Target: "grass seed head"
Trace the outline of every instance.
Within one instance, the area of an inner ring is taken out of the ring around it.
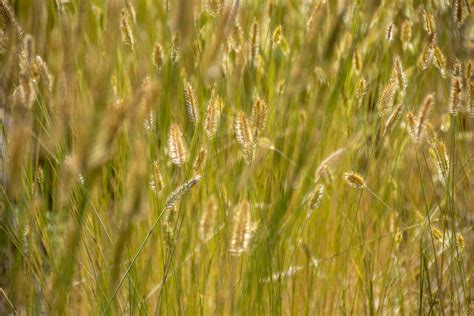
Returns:
[[[474,81],[472,78],[469,82],[469,85],[468,94],[466,97],[466,111],[471,118],[473,118],[474,116]]]
[[[463,235],[461,233],[457,233],[456,236],[456,243],[459,248],[463,249],[465,247],[465,243]]]
[[[443,240],[443,233],[437,228],[433,226],[431,228],[431,234],[432,238],[440,242],[444,241]]]
[[[401,26],[400,39],[403,45],[404,49],[406,49],[409,45],[411,41],[412,35],[412,26],[410,21],[409,20],[405,20]]]
[[[255,65],[256,61],[259,54],[259,47],[260,43],[259,32],[259,25],[257,19],[254,19],[252,26],[251,41],[251,45],[250,49],[251,57],[250,55],[251,60],[255,67]]]
[[[127,47],[132,51],[134,51],[135,44],[135,40],[130,23],[130,15],[127,9],[123,8],[121,12],[120,23],[120,28],[122,39],[122,41],[126,47]]]
[[[344,173],[344,179],[347,184],[352,187],[357,189],[366,188],[367,186],[364,178],[359,174],[352,171]]]
[[[423,10],[422,21],[423,28],[426,32],[428,35],[432,35],[436,34],[436,24],[433,15],[425,10]]]
[[[442,77],[444,78],[446,75],[446,59],[439,46],[435,46],[434,50],[433,51],[433,65],[439,70]]]
[[[320,206],[322,199],[324,195],[325,187],[321,184],[317,184],[315,188],[313,190],[310,195],[307,203],[308,207],[307,218],[311,217],[312,212]]]
[[[360,77],[356,87],[355,95],[355,99],[356,97],[358,107],[360,107],[362,104],[367,92],[367,83],[365,79],[366,78]]]
[[[393,106],[397,83],[395,79],[391,78],[389,81],[381,91],[378,98],[377,105],[378,114],[382,117],[386,115],[387,112],[391,111],[391,110]]]
[[[237,140],[241,145],[243,149],[245,161],[249,164],[254,160],[256,152],[256,142],[252,132],[251,126],[248,121],[247,116],[243,110],[237,113],[234,124],[235,131]]]
[[[254,136],[257,137],[264,130],[266,126],[268,113],[267,112],[267,105],[265,101],[263,99],[257,98],[252,107],[251,122],[254,132]]]
[[[416,126],[415,133],[415,137],[417,141],[421,141],[425,130],[426,125],[429,119],[430,114],[433,106],[434,100],[434,95],[432,94],[428,94],[424,99],[422,103],[422,105],[419,111],[418,120]]]
[[[165,62],[164,50],[160,43],[155,43],[152,56],[153,60],[153,64],[159,72],[163,66]]]
[[[436,138],[433,142],[431,148],[431,155],[433,159],[437,166],[439,175],[440,175],[446,182],[449,176],[450,166],[450,164],[449,158],[445,144],[440,139]]]
[[[395,56],[393,61],[395,73],[399,90],[401,91],[402,95],[405,95],[405,92],[407,88],[408,82],[402,63],[399,56]]]
[[[458,113],[462,108],[463,85],[462,78],[458,76],[453,76],[451,80],[450,94],[449,99],[449,108],[448,110],[451,115],[457,115]]]
[[[194,92],[193,88],[189,82],[187,82],[184,89],[186,108],[187,106],[187,111],[189,119],[195,124],[199,123],[200,117],[199,110],[197,101]]]
[[[212,92],[211,98],[209,99],[205,115],[204,124],[204,128],[205,132],[209,139],[212,139],[215,135],[218,129],[220,119],[222,104],[222,99],[216,94]]]
[[[202,170],[206,163],[208,154],[207,148],[204,146],[203,146],[198,153],[194,161],[193,165],[193,169],[198,172]]]
[[[181,166],[188,161],[189,158],[187,146],[185,142],[183,134],[179,126],[173,123],[170,128],[168,140],[168,145],[169,155],[173,163],[178,166]]]
[[[173,207],[180,201],[184,194],[190,190],[198,183],[201,181],[202,177],[201,175],[197,175],[192,178],[184,183],[170,194],[168,196],[165,204],[165,208],[169,208]]]
[[[150,182],[149,180],[150,187],[157,198],[161,198],[163,191],[164,187],[164,183],[162,175],[159,167],[159,163],[158,161],[154,161],[153,163],[151,176],[150,177]]]
[[[238,256],[248,249],[253,232],[253,227],[250,210],[250,206],[248,201],[243,201],[232,210],[234,214],[230,245],[229,250],[233,255]]]
[[[403,107],[403,102],[404,101],[400,100],[395,108],[391,114],[388,118],[385,124],[384,130],[383,132],[383,136],[387,134],[396,123],[398,120]]]
[[[422,51],[419,57],[417,62],[417,66],[422,70],[424,70],[428,68],[431,64],[433,59],[435,43],[434,36],[430,34],[430,37],[425,43]]]

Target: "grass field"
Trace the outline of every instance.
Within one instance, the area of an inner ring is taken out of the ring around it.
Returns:
[[[0,181],[0,314],[39,315],[229,315],[363,315],[473,315],[474,99],[474,24],[470,0],[225,0],[0,0]]]

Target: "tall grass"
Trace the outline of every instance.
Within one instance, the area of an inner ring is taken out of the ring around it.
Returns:
[[[233,0],[108,0],[80,0],[30,1],[0,0],[0,93],[1,129],[0,314],[188,314],[324,314],[472,314],[473,207],[474,203],[473,122],[474,112],[472,66],[474,27],[469,1]]]

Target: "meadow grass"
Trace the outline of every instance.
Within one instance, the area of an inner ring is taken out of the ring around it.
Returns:
[[[0,0],[0,120],[1,177],[0,208],[0,313],[27,315],[202,314],[393,315],[472,313],[474,169],[473,156],[474,82],[473,78],[474,26],[470,1],[246,0],[53,0]]]

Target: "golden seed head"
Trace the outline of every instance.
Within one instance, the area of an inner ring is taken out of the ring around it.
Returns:
[[[252,25],[251,42],[251,46],[250,50],[251,56],[251,60],[254,64],[255,67],[255,65],[257,56],[259,55],[259,40],[260,42],[259,35],[259,26],[258,22],[255,18]]]
[[[386,135],[390,130],[396,123],[398,120],[403,107],[403,100],[399,100],[398,104],[397,105],[391,114],[388,118],[385,124],[383,135]]]
[[[321,184],[317,184],[313,190],[310,195],[307,203],[308,207],[307,218],[311,217],[312,212],[319,207],[321,202],[324,195],[325,187]]]
[[[189,119],[195,124],[199,123],[200,117],[198,106],[194,92],[193,88],[189,82],[187,82],[184,89],[186,108],[187,106],[187,111]]]
[[[178,166],[181,166],[188,161],[189,158],[187,146],[185,142],[183,134],[179,126],[173,123],[170,128],[168,140],[168,145],[169,155],[173,163]]]
[[[155,43],[152,56],[153,60],[153,65],[159,70],[162,68],[165,62],[164,52],[163,48],[160,43]]]
[[[362,104],[365,96],[367,92],[367,83],[365,79],[366,78],[361,77],[360,78],[357,84],[355,94],[355,99],[356,97],[358,107],[360,107]]]
[[[465,243],[463,235],[461,233],[457,233],[456,236],[456,242],[458,247],[462,249],[465,247]]]
[[[418,121],[416,125],[415,134],[415,138],[417,141],[421,141],[424,133],[425,131],[426,125],[429,119],[430,114],[434,103],[434,95],[432,94],[428,94],[424,99],[421,106],[418,117]]]
[[[436,45],[433,51],[433,65],[439,70],[442,77],[444,78],[446,74],[446,59],[440,48],[437,46]]]
[[[41,56],[37,55],[34,60],[33,63],[33,68],[37,69],[37,72],[39,76],[39,78],[43,81],[46,86],[48,90],[48,92],[52,93],[53,85],[53,77],[50,72],[48,67],[41,57]]]
[[[436,138],[433,142],[431,148],[430,152],[432,157],[436,164],[438,168],[438,171],[441,177],[447,181],[448,177],[449,177],[450,165],[449,156],[448,156],[445,144],[441,140]]]
[[[154,161],[153,163],[151,176],[149,181],[150,187],[157,198],[161,198],[164,186],[164,183],[162,175],[159,167],[159,163],[158,161]]]
[[[411,112],[409,112],[406,117],[408,126],[408,129],[410,133],[410,135],[412,139],[415,143],[419,141],[418,140],[416,136],[416,129],[417,121],[415,115]]]
[[[353,64],[355,71],[357,75],[360,75],[362,70],[362,62],[360,54],[360,51],[358,47],[354,50],[353,60]]]
[[[215,16],[216,15],[222,10],[224,0],[208,0],[207,3],[206,8],[211,14]]]
[[[120,23],[120,27],[122,38],[122,40],[125,46],[129,47],[132,52],[134,49],[135,41],[133,33],[130,24],[130,15],[127,9],[123,8],[121,12]]]
[[[431,234],[432,238],[438,241],[443,241],[443,234],[440,230],[435,227],[431,227]]]
[[[273,33],[272,40],[272,45],[273,49],[275,49],[279,46],[281,45],[282,39],[282,26],[280,25],[278,25],[275,29]]]
[[[195,175],[194,177],[188,180],[180,186],[177,188],[171,193],[168,196],[165,203],[165,208],[170,208],[176,206],[176,204],[180,201],[184,194],[190,190],[198,183],[201,181],[202,177],[201,175]]]
[[[251,118],[251,122],[254,132],[254,136],[257,137],[259,133],[263,132],[266,126],[267,120],[267,105],[265,101],[259,98],[257,98],[257,99],[254,103],[252,109]]]
[[[221,112],[223,105],[222,99],[217,95],[213,92],[207,106],[204,123],[204,129],[209,139],[212,139],[215,135],[217,131],[219,124]]]
[[[243,201],[233,209],[234,216],[233,221],[233,225],[232,229],[231,240],[229,250],[232,254],[238,256],[242,253],[247,250],[251,240],[253,232],[253,225],[250,210],[250,206],[248,201]]]
[[[402,93],[402,95],[404,95],[407,88],[408,81],[405,73],[403,67],[402,63],[399,56],[395,56],[393,61],[398,87]]]
[[[175,245],[177,236],[176,231],[178,224],[178,208],[176,204],[174,206],[166,208],[164,213],[162,226],[163,232],[163,237],[166,247],[171,248]]]
[[[403,238],[403,236],[401,232],[399,231],[397,231],[394,236],[394,240],[397,247],[398,248]]]
[[[358,189],[367,187],[365,180],[360,174],[351,171],[349,172],[344,173],[344,179],[347,184],[352,187]]]
[[[135,7],[134,9],[132,2],[131,4],[131,0],[125,0],[125,4],[127,11],[134,22],[136,22],[136,14]]]
[[[256,142],[251,129],[251,125],[249,123],[245,112],[241,111],[237,113],[234,124],[237,141],[240,143],[244,151],[244,158],[249,165],[255,159],[256,149]]]
[[[436,24],[433,15],[424,10],[423,13],[422,17],[423,21],[422,26],[423,24],[423,28],[427,33],[428,35],[432,35],[436,34]]]
[[[462,105],[463,87],[462,78],[458,76],[453,76],[451,80],[450,94],[449,101],[449,108],[448,110],[451,115],[457,115],[460,110],[462,109]]]
[[[455,20],[459,28],[461,28],[462,24],[464,23],[465,17],[464,11],[463,2],[462,0],[454,0],[454,11],[453,9]]]
[[[426,41],[423,48],[422,52],[419,57],[417,62],[417,66],[422,70],[426,69],[431,65],[433,58],[434,53],[435,41],[433,36],[431,36],[431,38]]]
[[[411,22],[407,20],[405,20],[401,26],[400,39],[404,46],[405,47],[410,43],[412,35],[412,31]]]
[[[468,83],[471,79],[473,68],[472,70],[473,64],[474,63],[470,60],[469,60],[466,65],[465,70],[465,78]]]
[[[207,159],[208,152],[206,147],[204,146],[203,146],[198,153],[194,161],[193,165],[193,169],[197,171],[201,171],[201,169],[205,166]]]
[[[381,91],[378,97],[377,106],[378,113],[381,117],[385,116],[385,114],[391,110],[393,106],[396,88],[397,87],[397,83],[395,79],[391,78],[387,84]]]
[[[466,98],[466,111],[471,118],[473,118],[474,116],[474,80],[471,79],[469,83],[468,97],[467,95]]]

